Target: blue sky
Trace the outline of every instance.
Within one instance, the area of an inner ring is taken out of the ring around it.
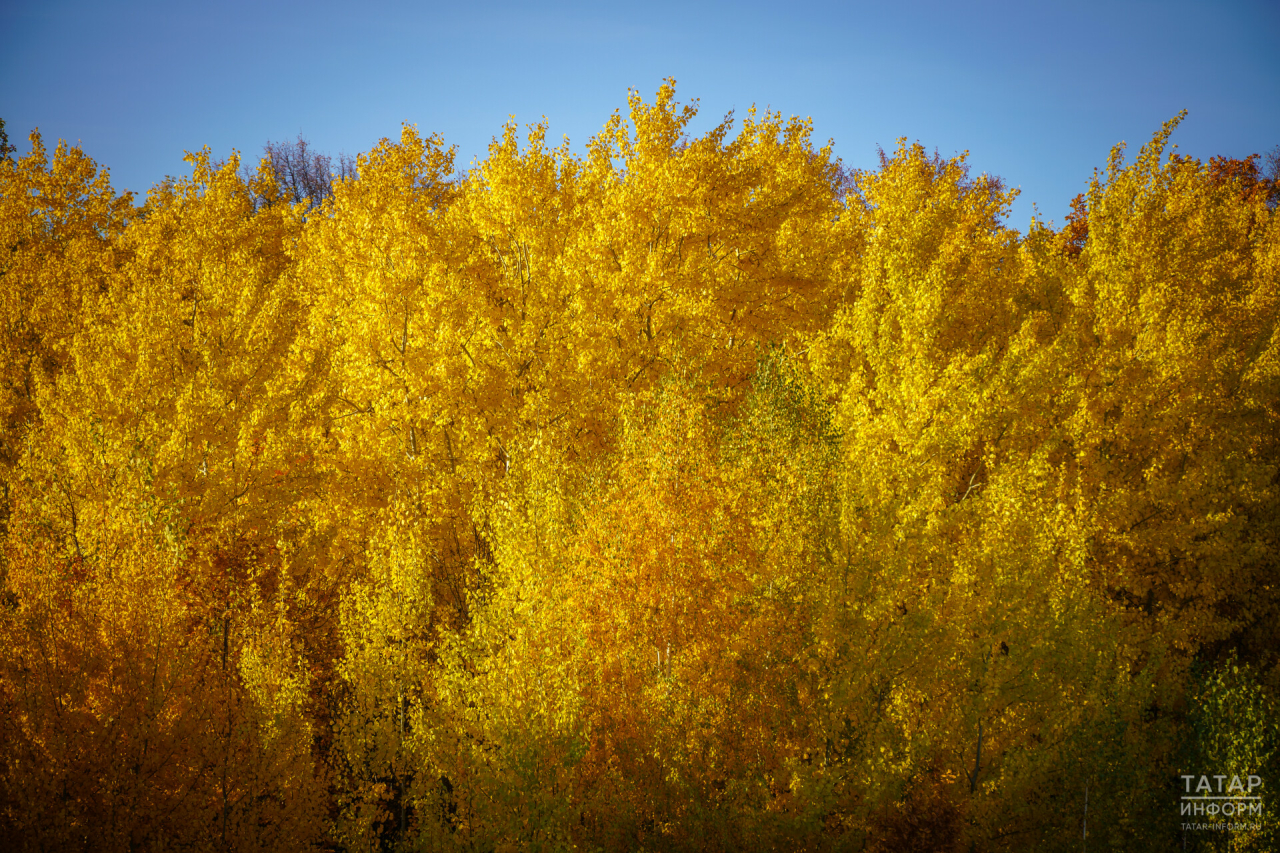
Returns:
[[[878,145],[891,149],[902,135],[948,155],[967,149],[974,171],[997,173],[1022,192],[1009,221],[1024,229],[1034,210],[1060,223],[1072,198],[1121,139],[1136,149],[1181,108],[1190,114],[1173,139],[1186,154],[1244,156],[1280,145],[1280,4],[1274,0],[1198,2],[946,2],[561,4],[299,3],[84,2],[80,0],[0,1],[0,114],[23,152],[27,131],[38,126],[46,139],[76,142],[111,171],[115,187],[143,191],[168,174],[184,173],[183,152],[209,145],[218,157],[235,148],[257,157],[264,142],[305,135],[318,150],[362,152],[409,121],[457,146],[461,166],[481,155],[510,115],[523,124],[548,118],[553,139],[566,135],[580,148],[626,100],[628,87],[651,97],[666,76],[676,77],[679,100],[700,100],[699,132],[752,105],[812,118],[818,140],[834,139],[836,154],[853,167],[873,167]]]

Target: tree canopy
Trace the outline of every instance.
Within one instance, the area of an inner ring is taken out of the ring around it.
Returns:
[[[1280,586],[1280,233],[1275,175],[1254,158],[1203,162],[1170,152],[1170,120],[1130,162],[1118,145],[1060,229],[1038,221],[1023,235],[1004,222],[1016,190],[902,139],[875,171],[847,171],[802,120],[754,110],[695,138],[670,80],[650,103],[634,92],[581,153],[547,142],[547,126],[507,127],[465,172],[444,140],[409,127],[338,169],[301,143],[270,146],[258,168],[196,151],[190,176],[157,184],[140,206],[79,149],[31,138],[30,154],[0,160],[0,832],[22,850],[1010,850],[1274,848],[1280,836],[1272,805],[1228,833],[1186,831],[1179,774],[1280,778]]]

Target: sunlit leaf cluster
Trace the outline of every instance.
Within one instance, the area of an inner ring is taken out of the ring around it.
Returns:
[[[0,157],[0,834],[13,850],[888,850],[1273,849],[1280,839],[1274,804],[1248,833],[1186,836],[1179,813],[1179,773],[1255,775],[1280,786],[1280,587],[1280,230],[1275,187],[1250,160],[1201,162],[1170,151],[1171,120],[1130,163],[1118,146],[1060,230],[1036,221],[1024,235],[1005,224],[1014,190],[904,140],[872,171],[847,171],[804,121],[753,111],[696,137],[669,81],[650,104],[636,94],[581,151],[547,141],[547,126],[505,127],[482,159],[463,169],[443,140],[406,126],[323,186],[280,171],[278,150],[257,167],[190,154],[191,176],[158,184],[140,206],[76,147]]]

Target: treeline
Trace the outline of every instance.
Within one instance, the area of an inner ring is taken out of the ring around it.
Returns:
[[[0,153],[0,837],[16,850],[1061,850],[1277,849],[1280,672],[1280,185],[1252,159],[1200,161],[1165,153],[1170,123],[1128,164],[1118,146],[1061,231],[1037,222],[1023,235],[1003,223],[1014,193],[964,164],[903,143],[872,172],[846,172],[801,120],[753,112],[695,139],[668,83],[650,104],[635,95],[580,155],[512,126],[464,173],[441,139],[407,128],[334,176],[305,151],[293,176],[269,155],[255,173],[192,154],[192,176],[157,185],[140,208],[77,148]],[[1243,831],[1184,831],[1182,774],[1259,777],[1265,809]]]

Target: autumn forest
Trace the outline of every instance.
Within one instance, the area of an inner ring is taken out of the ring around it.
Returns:
[[[107,170],[70,145],[0,153],[0,849],[26,851],[1007,851],[1280,850],[1280,181],[1266,158],[1196,160],[1175,151],[1176,116],[1136,152],[1117,145],[1062,223],[1005,224],[1014,190],[905,139],[872,170],[846,169],[803,120],[753,110],[697,137],[670,81],[650,101],[635,93],[583,149],[551,145],[546,125],[502,128],[483,159],[461,165],[444,140],[411,128],[308,184],[274,159],[189,154],[190,176],[160,182],[143,199],[113,191]],[[1229,830],[1188,830],[1183,775],[1247,779],[1263,810]]]

